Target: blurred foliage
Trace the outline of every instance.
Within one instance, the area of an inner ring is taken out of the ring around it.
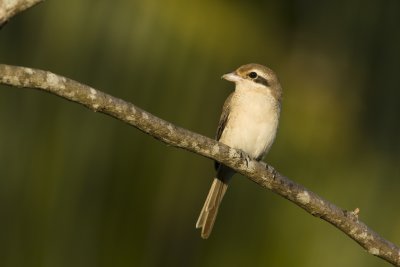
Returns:
[[[398,210],[400,182],[400,97],[399,82],[400,60],[400,4],[398,0],[334,1],[216,1],[206,0],[88,1],[73,0],[69,1],[47,1],[17,16],[0,30],[0,61],[4,63],[46,69],[79,81],[131,102],[173,123],[211,137],[215,131],[223,101],[234,86],[219,79],[221,75],[249,62],[262,63],[277,71],[284,89],[283,111],[277,139],[266,160],[284,174],[346,209],[361,208],[360,218],[390,241],[400,244],[400,214]],[[384,262],[367,254],[354,242],[328,224],[307,214],[292,204],[237,175],[225,199],[211,238],[204,242],[194,226],[213,177],[212,161],[169,147],[120,122],[48,94],[2,86],[0,93],[0,267],[58,266],[352,266],[388,266]]]

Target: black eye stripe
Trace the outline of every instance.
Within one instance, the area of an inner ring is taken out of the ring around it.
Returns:
[[[267,87],[271,86],[270,85],[268,81],[264,78],[261,76],[259,76],[255,79],[254,80],[255,82],[261,84],[265,85]]]

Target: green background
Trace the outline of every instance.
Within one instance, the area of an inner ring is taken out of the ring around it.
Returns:
[[[265,64],[277,72],[284,90],[283,108],[277,138],[266,160],[282,173],[343,208],[360,210],[360,219],[393,243],[400,244],[400,104],[400,2],[396,0],[330,1],[271,1],[153,0],[139,1],[72,0],[68,1],[47,1],[15,17],[0,30],[0,62],[43,69],[71,78],[131,102],[148,111],[179,126],[213,138],[224,99],[234,88],[219,77],[245,63],[255,62]],[[353,241],[327,223],[311,216],[291,203],[237,175],[224,199],[214,230],[209,240],[202,240],[194,226],[215,172],[211,160],[166,145],[117,120],[90,111],[81,106],[43,92],[0,86],[0,267],[57,266],[326,266],[389,266],[385,262],[368,254]]]

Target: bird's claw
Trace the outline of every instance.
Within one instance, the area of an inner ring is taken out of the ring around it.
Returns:
[[[249,163],[251,160],[250,156],[246,153],[245,153],[242,151],[240,151],[240,155],[242,159],[244,159],[246,163],[246,167],[250,166],[249,165]]]

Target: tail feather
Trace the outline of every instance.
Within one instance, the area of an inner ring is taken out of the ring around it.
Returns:
[[[202,238],[207,239],[209,236],[212,230],[218,211],[220,205],[223,197],[227,189],[228,185],[220,180],[216,178],[214,178],[213,182],[205,202],[200,214],[200,215],[196,224],[196,228],[202,228],[201,235]]]

